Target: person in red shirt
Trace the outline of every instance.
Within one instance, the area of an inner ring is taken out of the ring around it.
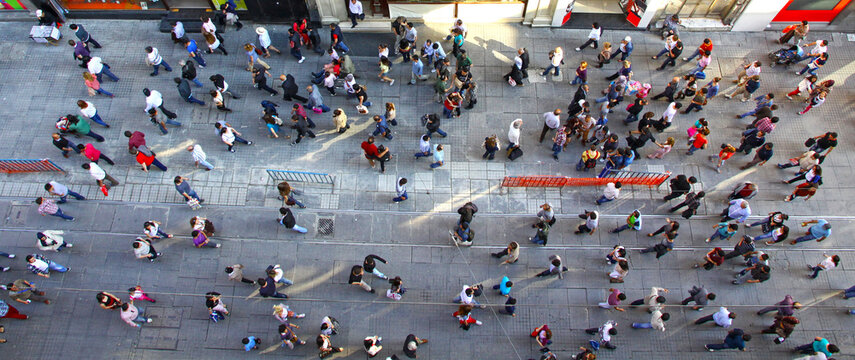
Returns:
[[[798,197],[805,197],[805,201],[814,196],[819,186],[815,183],[809,182],[804,182],[796,187],[792,194],[784,198],[784,202],[788,202]]]
[[[446,118],[459,117],[460,115],[459,110],[462,99],[461,95],[457,92],[453,92],[448,95],[444,101],[444,109],[443,111]]]
[[[103,159],[111,165],[115,165],[113,161],[108,157],[95,148],[91,143],[84,144],[78,144],[77,148],[82,151],[82,154],[87,158],[93,162],[97,164],[99,159]]]
[[[146,145],[145,137],[144,133],[137,131],[132,132],[128,131],[124,131],[124,135],[129,138],[128,143],[128,150],[130,154],[135,154],[140,146]]]
[[[722,144],[721,149],[717,157],[716,156],[711,156],[711,160],[713,161],[717,158],[718,162],[715,169],[718,173],[722,173],[720,169],[722,167],[726,160],[730,159],[736,152],[736,148],[729,144]]]
[[[711,39],[707,38],[702,41],[703,42],[690,57],[684,57],[683,60],[687,62],[690,61],[701,54],[702,54],[706,51],[712,52],[713,46]]]
[[[364,152],[364,155],[374,169],[375,165],[375,160],[379,161],[381,165],[381,172],[385,172],[385,163],[388,159],[388,154],[389,150],[384,147],[383,151],[381,152],[376,145],[374,145],[375,138],[371,135],[367,140],[360,145]]]
[[[697,268],[702,267],[706,270],[712,270],[714,267],[722,265],[724,261],[724,257],[725,253],[722,248],[716,247],[707,253],[704,258],[705,262],[693,265],[693,268]]]
[[[167,171],[167,167],[160,162],[160,161],[155,158],[155,155],[152,151],[147,153],[142,151],[138,151],[136,157],[137,162],[142,165],[142,170],[148,173],[148,169],[153,165],[163,171]]]
[[[704,128],[701,132],[697,133],[688,150],[686,155],[691,155],[697,150],[705,148],[708,144],[708,140],[707,140],[706,136],[708,136],[710,132],[708,128]]]

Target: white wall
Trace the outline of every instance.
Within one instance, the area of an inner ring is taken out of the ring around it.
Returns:
[[[733,25],[731,31],[763,31],[766,27],[783,8],[790,1],[786,0],[752,0],[746,7],[740,16],[736,20]]]

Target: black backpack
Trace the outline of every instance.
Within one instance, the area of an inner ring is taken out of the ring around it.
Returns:
[[[518,147],[515,147],[509,152],[508,157],[509,160],[513,161],[519,158],[523,155],[523,151]]]

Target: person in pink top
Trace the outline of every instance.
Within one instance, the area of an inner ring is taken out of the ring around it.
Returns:
[[[96,94],[103,94],[108,96],[112,98],[115,96],[111,93],[101,88],[100,83],[95,76],[88,72],[84,72],[83,76],[85,84],[89,90],[90,95],[94,96]]]
[[[77,148],[82,151],[82,154],[87,158],[93,162],[97,164],[99,159],[103,159],[111,165],[116,165],[110,158],[94,147],[91,143],[84,144],[78,144]]]

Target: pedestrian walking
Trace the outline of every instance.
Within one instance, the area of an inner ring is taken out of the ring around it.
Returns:
[[[73,54],[74,58],[80,61],[79,67],[83,68],[87,68],[86,63],[84,60],[84,58],[92,57],[91,56],[90,50],[87,43],[80,41],[68,40],[69,45],[74,48]]]
[[[77,200],[86,200],[86,198],[79,194],[71,190],[66,186],[58,182],[54,181],[50,181],[44,185],[44,189],[50,194],[59,197],[59,201],[57,201],[57,204],[62,204],[67,202],[68,196],[72,196]]]
[[[796,114],[801,115],[806,113],[813,108],[817,107],[823,104],[826,98],[827,92],[821,91],[810,97],[806,102],[806,107],[801,111]]]
[[[87,118],[107,128],[110,128],[110,125],[103,121],[103,120],[99,115],[93,103],[83,100],[78,100],[77,104],[80,109],[80,113]]]
[[[704,348],[709,351],[712,352],[716,350],[729,349],[738,349],[741,351],[745,351],[746,347],[745,343],[751,340],[751,335],[746,333],[741,329],[736,328],[729,331],[722,344],[708,344],[704,345]]]
[[[626,223],[610,231],[610,233],[618,233],[628,229],[639,231],[641,229],[642,223],[641,215],[640,211],[637,209],[632,211],[626,219]]]
[[[808,20],[804,20],[799,23],[793,24],[788,26],[783,29],[782,33],[784,34],[778,40],[779,44],[784,44],[789,43],[790,39],[794,39],[796,44],[800,43],[806,36],[810,29]]]
[[[622,185],[620,181],[616,182],[611,182],[607,183],[600,198],[594,202],[598,205],[615,200],[619,196]]]
[[[664,332],[665,330],[665,325],[664,323],[670,319],[670,313],[663,313],[661,309],[657,308],[651,312],[651,318],[649,322],[643,323],[632,323],[631,327],[635,329],[653,329]]]
[[[87,62],[86,60],[88,72],[95,76],[99,83],[103,82],[102,77],[107,76],[111,80],[115,82],[119,82],[119,78],[110,71],[110,66],[104,63],[101,58],[96,56],[97,57],[90,57]]]
[[[136,258],[141,259],[147,259],[153,262],[158,257],[162,255],[154,247],[150,239],[143,238],[138,236],[132,244],[133,251]]]
[[[757,315],[761,316],[769,312],[775,311],[778,316],[792,316],[795,310],[800,309],[803,305],[800,303],[795,301],[791,295],[786,295],[782,301],[778,302],[773,306],[767,307],[757,311]]]
[[[280,75],[279,79],[282,81],[281,87],[283,88],[283,99],[287,101],[292,101],[294,100],[299,101],[305,104],[308,100],[307,98],[297,95],[299,88],[294,78],[290,73],[285,75]]]
[[[574,233],[578,235],[585,233],[592,235],[595,233],[598,227],[599,215],[597,211],[588,211],[586,210],[578,216],[585,221],[585,222],[578,226],[577,230]]]
[[[716,247],[705,254],[703,263],[698,263],[693,265],[692,268],[698,268],[702,267],[707,271],[711,270],[717,266],[723,265],[725,253],[720,247]]]
[[[444,166],[444,148],[442,144],[435,144],[433,150],[433,158],[434,162],[430,164],[430,169],[435,169]]]
[[[162,59],[157,48],[150,46],[145,47],[146,55],[146,64],[153,67],[153,71],[149,76],[154,76],[158,75],[160,66],[163,66],[166,71],[171,72],[172,69],[167,62]]]
[[[113,186],[118,186],[120,183],[108,174],[99,166],[95,163],[87,163],[81,165],[82,168],[88,171],[90,175],[95,179],[97,184],[101,187],[107,189]],[[107,184],[103,181],[106,180],[110,182],[110,184]]]
[[[295,344],[304,345],[306,344],[306,341],[299,339],[294,330],[300,328],[297,325],[289,323],[284,323],[279,325],[278,330],[280,336],[280,340],[282,341],[281,347],[287,347],[293,351]]]
[[[283,293],[279,293],[276,288],[277,284],[275,280],[269,275],[265,278],[258,278],[255,283],[260,287],[258,291],[261,296],[265,298],[271,297],[276,298],[287,299],[289,296]]]
[[[580,51],[590,45],[591,47],[595,49],[598,47],[598,43],[602,34],[603,30],[597,22],[591,24],[591,29],[589,33],[588,38],[585,43],[574,49],[577,51]]]
[[[472,305],[460,305],[457,311],[452,314],[452,316],[457,318],[460,326],[464,331],[468,331],[473,323],[479,326],[483,324],[481,321],[477,320],[472,316],[471,311],[473,309]]]
[[[499,252],[495,253],[491,253],[491,257],[500,258],[507,256],[509,257],[499,265],[512,264],[517,262],[519,258],[519,251],[520,253],[519,245],[516,241],[512,241],[506,248]]]
[[[815,88],[817,80],[817,75],[809,75],[800,81],[795,90],[787,94],[786,96],[789,100],[793,100],[792,96],[796,96],[796,95],[809,97]]]
[[[696,303],[691,309],[699,311],[706,305],[711,301],[715,300],[716,294],[708,291],[702,286],[693,286],[689,291],[689,296],[680,303],[685,306],[692,302]]]
[[[620,303],[626,299],[626,295],[618,289],[614,288],[610,288],[608,297],[606,302],[598,303],[598,307],[606,309],[613,309],[621,312],[625,312],[625,309],[619,307]]]
[[[791,240],[791,244],[813,240],[820,242],[824,240],[832,234],[831,230],[832,226],[826,220],[822,219],[818,219],[802,222],[801,224],[802,228],[812,224],[809,228],[805,235],[798,238],[792,241]]]
[[[279,211],[280,215],[277,221],[283,226],[291,230],[304,234],[308,232],[308,229],[305,228],[296,224],[296,219],[290,209],[285,207],[280,207]]]
[[[141,165],[144,172],[148,172],[152,166],[156,167],[164,172],[167,171],[167,167],[158,160],[153,152],[149,151],[138,151],[136,155],[136,161]]]
[[[834,353],[838,353],[840,350],[838,346],[834,344],[832,344],[826,339],[822,337],[815,337],[813,342],[795,347],[793,351],[796,352],[800,352],[803,354],[814,354],[817,356],[821,356],[830,360]]]
[[[85,157],[94,163],[98,164],[98,160],[103,159],[110,165],[116,165],[110,158],[94,147],[90,142],[86,144],[78,144],[77,147]]]
[[[73,247],[73,244],[65,242],[62,235],[65,233],[61,230],[45,230],[36,234],[37,240],[37,247],[42,251],[53,251],[60,252],[64,248],[69,248]]]
[[[91,130],[91,126],[87,120],[71,114],[67,114],[66,117],[68,120],[68,131],[73,133],[79,136],[87,136],[91,137],[97,141],[102,142],[105,140],[104,137],[98,134]],[[78,147],[78,149],[83,150]]]
[[[322,112],[328,112],[332,109],[325,105],[324,104],[322,96],[315,85],[311,85],[306,88],[309,95],[307,106],[316,112],[316,114],[319,109]],[[354,88],[356,92],[356,96],[360,99],[360,105],[370,106],[371,102],[367,102],[367,97],[363,88],[359,85],[355,85]],[[366,100],[364,103],[363,100]]]
[[[124,321],[130,326],[139,328],[142,324],[151,323],[152,319],[149,317],[144,317],[145,309],[141,307],[137,307],[133,304],[133,300],[129,300],[129,301],[121,305],[120,318]]]
[[[190,184],[189,179],[181,176],[176,176],[173,180],[175,187],[176,191],[188,201],[192,199],[195,200],[202,204],[205,200],[199,197],[196,192],[192,189]]]
[[[354,265],[349,275],[348,284],[361,286],[360,287],[364,290],[371,293],[375,293],[376,292],[371,286],[366,283],[363,279],[364,270],[362,266],[358,265]]]
[[[563,279],[564,277],[563,273],[569,270],[565,265],[564,267],[561,257],[557,254],[549,255],[549,265],[547,269],[540,273],[535,276],[539,277],[543,277],[553,275],[558,275],[559,279]]]
[[[399,177],[396,183],[396,197],[392,200],[397,203],[407,200],[408,198],[407,190],[406,189],[407,179],[403,177]]]
[[[245,140],[241,136],[242,134],[238,132],[232,127],[227,125],[220,127],[219,132],[221,139],[227,146],[227,151],[234,153],[235,151],[234,147],[236,142],[241,143],[248,145],[252,145],[252,141]]]
[[[774,341],[775,344],[783,343],[792,333],[795,329],[796,325],[800,323],[799,319],[793,316],[778,316],[771,326],[761,331],[764,334],[773,334],[778,335]]]
[[[548,239],[548,235],[551,227],[547,222],[541,221],[534,225],[536,229],[536,233],[534,237],[529,237],[528,240],[532,242],[539,245],[546,246]]]
[[[146,97],[146,106],[144,111],[150,114],[152,109],[159,109],[165,115],[170,119],[174,119],[178,116],[176,114],[166,109],[163,105],[163,101],[162,94],[158,91],[154,90],[150,90],[147,88],[143,88],[143,93]]]
[[[80,154],[80,151],[74,143],[68,140],[59,133],[52,133],[52,141],[53,145],[59,149],[62,153],[65,158],[69,158],[69,152],[73,151]]]
[[[560,65],[562,65],[564,61],[563,60],[564,56],[562,47],[556,47],[555,49],[550,51],[548,55],[550,63],[541,75],[546,77],[550,70],[554,69],[554,76],[560,76]]]
[[[236,264],[229,266],[225,267],[225,272],[230,280],[235,281],[239,281],[243,283],[252,284],[256,284],[256,282],[252,280],[248,279],[243,276],[243,270],[245,266],[241,264]]]
[[[171,238],[174,236],[166,233],[160,229],[161,222],[154,220],[150,220],[143,223],[144,233],[148,239],[153,240],[165,238]]]
[[[388,148],[382,145],[378,148],[374,143],[374,137],[370,135],[367,140],[360,145],[364,153],[365,158],[369,160],[370,165],[374,168],[375,166],[375,160],[380,162],[381,168],[381,173],[385,173],[385,162],[391,159]]]
[[[833,269],[840,264],[840,257],[837,255],[830,256],[824,253],[824,259],[816,266],[808,265],[808,269],[813,272],[809,277],[814,280],[818,275],[820,271]]]
[[[198,248],[206,247],[215,248],[220,248],[222,244],[211,242],[208,235],[204,231],[194,230],[191,233],[191,237],[193,241],[194,246]]]
[[[84,82],[88,89],[89,95],[93,96],[96,94],[103,94],[112,98],[116,95],[114,95],[101,87],[101,82],[96,77],[96,76],[88,72],[83,73]]]
[[[53,200],[42,197],[35,198],[35,202],[38,206],[38,210],[39,214],[43,216],[50,215],[54,216],[59,217],[68,221],[73,221],[74,217],[64,214],[60,208]]]
[[[129,295],[130,300],[138,300],[142,301],[143,300],[151,302],[156,304],[156,300],[149,297],[144,291],[141,286],[137,285],[128,289]]]

